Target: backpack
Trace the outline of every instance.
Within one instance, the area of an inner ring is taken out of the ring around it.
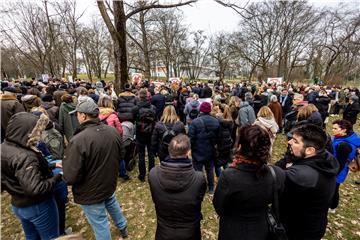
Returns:
[[[167,128],[165,124],[162,125],[166,128],[164,129],[166,129],[162,136],[162,137],[161,141],[163,145],[165,145],[166,149],[168,147],[170,142],[171,142],[172,138],[176,136],[176,134],[174,130],[172,129]]]
[[[192,107],[191,111],[189,113],[189,118],[193,120],[193,119],[197,118],[199,114],[199,109],[198,111],[197,107]]]
[[[139,109],[139,121],[137,122],[137,126],[140,133],[142,133],[147,134],[152,133],[154,127],[155,119],[156,121],[155,112],[151,106],[148,108],[143,107]]]

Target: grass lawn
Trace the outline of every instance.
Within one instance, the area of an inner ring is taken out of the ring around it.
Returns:
[[[137,180],[137,169],[130,173],[132,179],[124,183],[119,180],[116,193],[118,199],[121,205],[128,222],[129,230],[129,239],[140,239],[145,240],[154,238],[156,227],[156,219],[155,210],[149,189],[148,183],[142,183]],[[340,188],[340,205],[337,210],[336,214],[329,214],[329,222],[326,234],[323,239],[334,240],[338,240],[342,239],[351,240],[360,239],[360,185],[354,185],[354,179],[360,180],[360,172],[355,174],[350,173],[346,181]],[[20,222],[14,216],[11,211],[10,202],[10,196],[6,193],[1,193],[1,239],[25,239]],[[67,227],[71,226],[75,233],[81,233],[85,239],[94,239],[92,231],[86,220],[86,219],[79,206],[73,202],[71,193],[69,194],[70,200],[67,210]],[[203,219],[201,228],[203,239],[217,239],[218,227],[218,219],[213,207],[211,199],[206,194],[202,207]],[[272,161],[280,159],[286,148],[286,140],[284,135],[279,135],[276,140],[274,147]],[[114,239],[120,235],[111,223],[112,235]],[[360,133],[359,122],[355,127],[356,132]],[[328,132],[332,124],[328,123]],[[332,117],[330,121],[335,120]]]

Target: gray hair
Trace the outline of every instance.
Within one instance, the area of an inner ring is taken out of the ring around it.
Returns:
[[[278,100],[276,95],[272,95],[270,98],[270,102],[277,102]]]

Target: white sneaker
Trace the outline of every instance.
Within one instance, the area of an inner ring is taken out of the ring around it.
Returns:
[[[67,235],[71,235],[73,233],[72,228],[73,227],[67,227],[69,228],[65,229],[65,234]]]
[[[333,209],[329,208],[328,212],[334,214],[336,213],[336,209]]]

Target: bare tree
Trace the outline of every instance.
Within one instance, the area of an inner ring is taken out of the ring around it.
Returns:
[[[234,52],[229,43],[229,35],[224,33],[218,33],[211,38],[210,43],[210,55],[214,61],[217,67],[217,73],[219,77],[220,81],[224,80],[226,70],[228,70],[230,61],[231,61],[234,56]]]
[[[182,54],[181,54],[184,60],[184,67],[190,79],[198,79],[201,72],[205,64],[209,64],[208,54],[210,50],[210,48],[207,37],[201,30],[200,30],[195,32],[190,33],[191,38],[188,42],[186,46],[183,50]]]
[[[81,40],[81,32],[82,27],[80,23],[80,20],[84,13],[84,11],[80,13],[77,12],[77,5],[76,1],[64,0],[60,2],[54,2],[52,3],[56,12],[60,16],[61,20],[60,24],[65,28],[62,35],[62,39],[64,43],[64,47],[67,53],[63,55],[71,67],[71,71],[73,79],[77,78],[77,73],[78,61],[77,52],[79,48],[79,43]]]
[[[115,74],[115,89],[118,91],[123,88],[124,84],[128,81],[128,74],[126,40],[126,24],[127,20],[136,14],[149,9],[160,8],[171,8],[186,5],[192,3],[197,1],[195,0],[191,0],[183,2],[181,1],[177,3],[173,4],[159,4],[158,1],[151,1],[147,2],[143,5],[136,7],[132,7],[130,11],[126,12],[124,4],[129,6],[131,5],[122,0],[114,1],[112,3],[113,9],[111,9],[110,4],[100,0],[97,1],[98,7],[113,40],[114,44],[114,52],[115,62],[114,66]],[[113,22],[110,16],[111,13],[113,16]]]

